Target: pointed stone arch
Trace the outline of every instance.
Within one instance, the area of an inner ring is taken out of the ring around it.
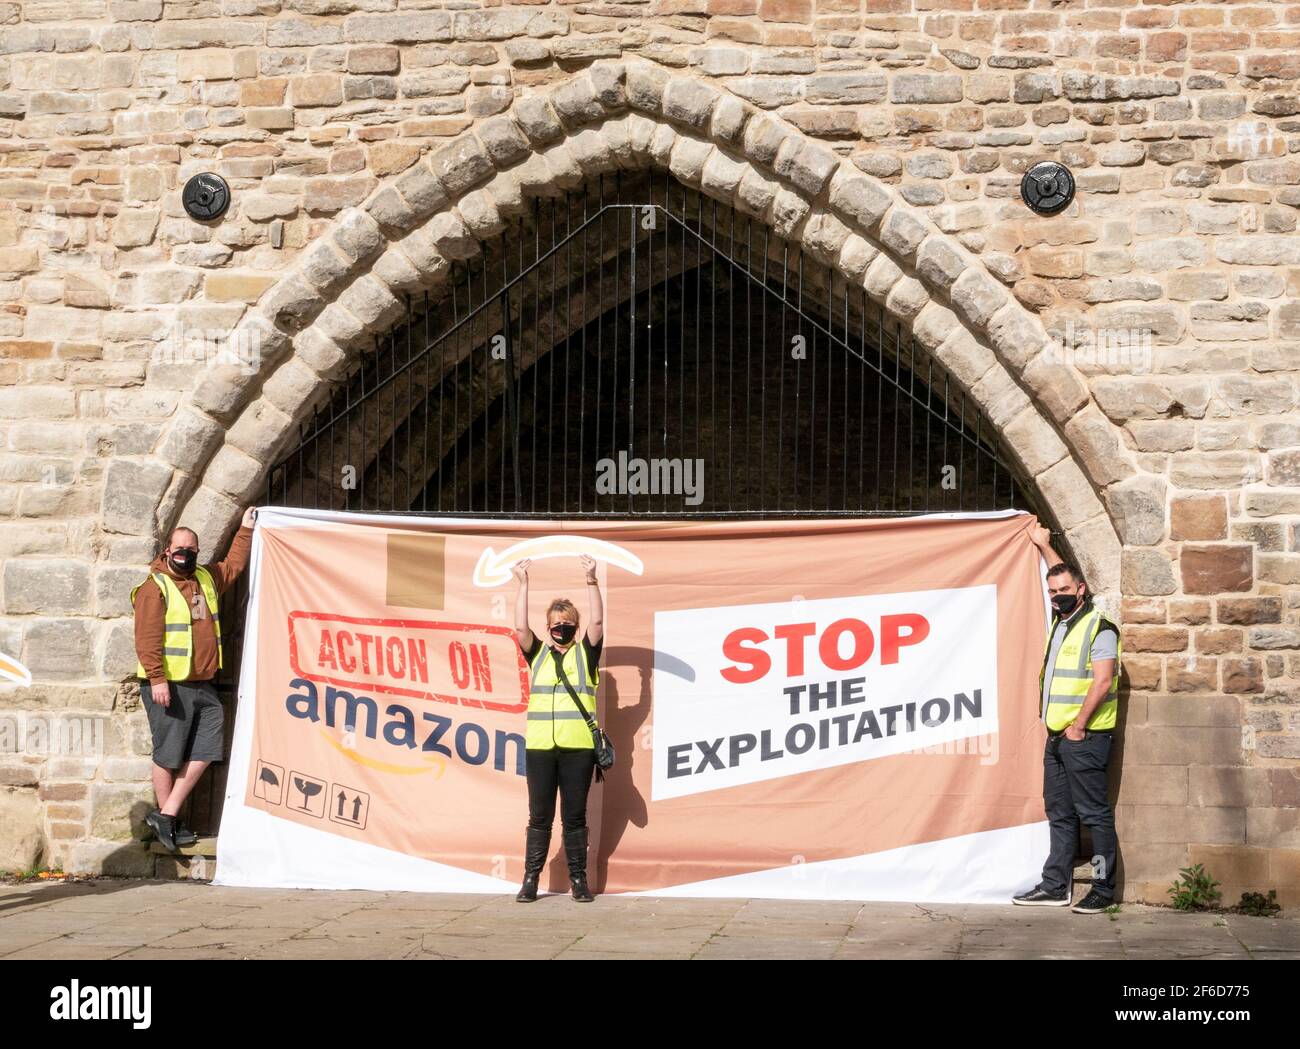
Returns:
[[[365,203],[344,213],[243,316],[234,339],[257,350],[256,370],[218,362],[207,367],[161,439],[151,477],[166,477],[156,525],[162,530],[184,516],[214,549],[223,542],[300,420],[353,364],[374,336],[388,330],[403,313],[404,294],[445,284],[454,261],[470,257],[537,196],[555,194],[611,171],[667,170],[680,181],[758,220],[858,286],[902,323],[998,428],[1027,480],[1051,507],[1098,594],[1118,593],[1121,538],[1115,522],[1130,530],[1147,515],[1164,513],[1157,479],[1140,477],[1113,424],[1099,411],[1077,371],[1050,353],[1047,333],[972,253],[903,201],[896,192],[780,119],[688,74],[676,74],[643,60],[599,62],[561,86],[519,100],[505,113],[482,122],[380,187]]]

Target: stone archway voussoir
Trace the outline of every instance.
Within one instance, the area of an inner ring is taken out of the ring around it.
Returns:
[[[1069,455],[1069,450],[1053,426],[1046,422],[1031,404],[1026,404],[1019,413],[1004,426],[1002,431],[1003,443],[1028,477],[1034,477],[1056,465]]]
[[[1038,476],[1037,484],[1047,502],[1052,508],[1060,527],[1068,534],[1070,530],[1089,521],[1100,513],[1104,514],[1104,508],[1079,465],[1071,458],[1064,459]]]
[[[214,559],[219,551],[223,551],[228,540],[240,518],[243,508],[228,497],[205,486],[200,485],[189,498],[177,518],[177,522],[195,530],[200,539],[200,560],[207,561]]]
[[[884,305],[887,311],[896,318],[905,323],[910,323],[931,299],[928,291],[922,282],[915,278],[904,275],[894,286],[886,297]]]
[[[202,481],[203,485],[228,498],[237,505],[244,505],[261,486],[265,463],[230,444],[225,444],[218,451],[209,464]]]
[[[1113,617],[1119,617],[1118,596],[1121,586],[1121,545],[1111,520],[1103,512],[1083,524],[1064,531],[1071,550],[1075,551],[1090,591],[1097,597],[1099,606]]]
[[[394,244],[378,258],[372,267],[371,272],[373,276],[388,287],[390,291],[396,295],[401,295],[421,289],[424,285],[424,276],[403,251]]]
[[[256,459],[269,463],[294,430],[296,421],[292,416],[277,407],[263,396],[253,401],[228,432],[226,444],[232,445]]]
[[[325,381],[333,382],[342,378],[350,367],[353,356],[320,329],[319,325],[314,325],[298,334],[294,341],[295,357]]]

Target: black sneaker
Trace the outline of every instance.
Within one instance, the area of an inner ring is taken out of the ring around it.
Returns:
[[[177,845],[175,839],[175,818],[164,814],[159,810],[155,809],[148,813],[145,819],[146,824],[153,830],[158,841],[169,851],[176,851]]]
[[[1070,893],[1056,894],[1050,893],[1040,887],[1036,887],[1027,892],[1014,896],[1012,902],[1017,905],[1036,906],[1068,906],[1070,902]]]
[[[1105,912],[1115,901],[1102,895],[1094,888],[1077,904],[1072,908],[1072,912],[1084,914],[1095,914]]]
[[[197,834],[192,830],[188,826],[181,818],[177,817],[175,820],[175,826],[173,836],[175,842],[178,847],[188,847],[196,844],[198,840]]]

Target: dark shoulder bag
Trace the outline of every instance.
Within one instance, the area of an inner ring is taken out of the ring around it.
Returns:
[[[611,768],[615,761],[615,750],[604,731],[597,726],[593,718],[586,711],[564,672],[561,655],[553,646],[550,650],[555,663],[558,677],[581,714],[592,736],[596,762],[596,781],[604,781],[603,772]],[[586,658],[586,651],[580,647],[579,658]]]

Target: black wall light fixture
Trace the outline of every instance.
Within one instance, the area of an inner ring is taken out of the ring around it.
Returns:
[[[1042,161],[1032,166],[1024,175],[1021,182],[1021,196],[1025,203],[1035,212],[1042,215],[1054,215],[1065,209],[1074,198],[1075,190],[1075,180],[1068,168],[1056,161]]]
[[[190,217],[199,221],[212,221],[223,215],[229,206],[231,195],[228,185],[222,177],[213,173],[205,172],[194,176],[188,180],[183,190],[182,197],[183,206]]]

